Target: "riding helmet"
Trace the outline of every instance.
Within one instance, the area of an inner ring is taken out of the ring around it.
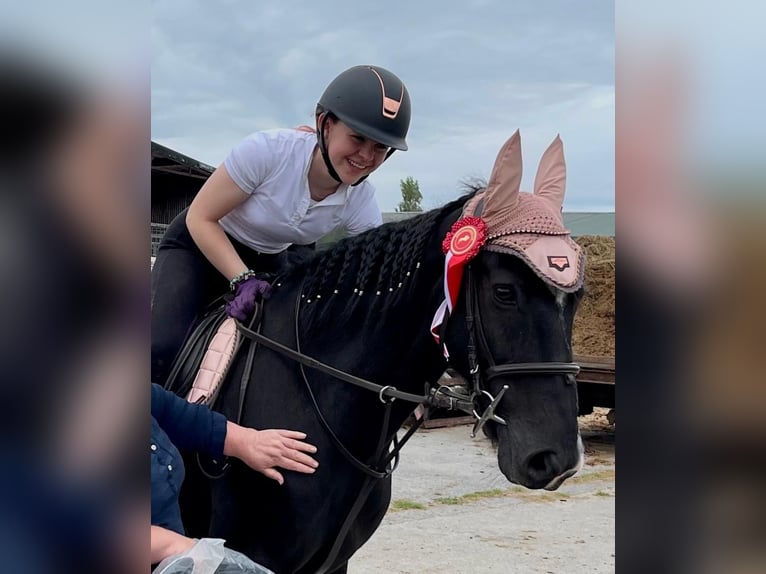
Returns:
[[[395,75],[382,67],[367,65],[359,65],[346,70],[336,77],[326,88],[317,105],[317,113],[329,112],[361,135],[396,150],[406,151],[408,147],[405,139],[408,131],[411,113],[410,97],[404,83]]]

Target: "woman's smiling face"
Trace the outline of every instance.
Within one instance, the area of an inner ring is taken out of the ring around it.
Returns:
[[[336,118],[331,118],[325,125],[325,139],[327,143],[328,153],[332,164],[344,184],[353,184],[361,178],[370,174],[381,165],[386,158],[389,148],[384,145],[369,139],[354,131],[341,121]]]

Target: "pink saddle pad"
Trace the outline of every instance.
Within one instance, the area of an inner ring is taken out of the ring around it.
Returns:
[[[197,374],[187,397],[188,402],[211,405],[216,397],[236,351],[241,336],[236,327],[235,320],[229,317],[223,321],[211,341],[203,357]]]

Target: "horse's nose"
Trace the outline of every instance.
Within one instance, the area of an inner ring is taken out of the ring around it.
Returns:
[[[526,461],[525,470],[531,482],[538,484],[546,484],[553,478],[559,475],[562,470],[556,453],[552,450],[542,450],[529,456]]]

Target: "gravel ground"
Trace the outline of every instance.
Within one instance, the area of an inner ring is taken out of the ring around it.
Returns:
[[[470,439],[470,426],[419,431],[403,450],[400,465],[394,475],[392,505],[381,526],[368,542],[350,561],[349,574],[376,574],[380,573],[421,574],[452,572],[477,573],[605,574],[614,572],[614,520],[615,504],[613,427],[606,422],[606,410],[599,409],[592,415],[581,417],[581,429],[586,449],[586,466],[555,492],[530,491],[508,483],[497,468],[496,455],[485,437]]]

